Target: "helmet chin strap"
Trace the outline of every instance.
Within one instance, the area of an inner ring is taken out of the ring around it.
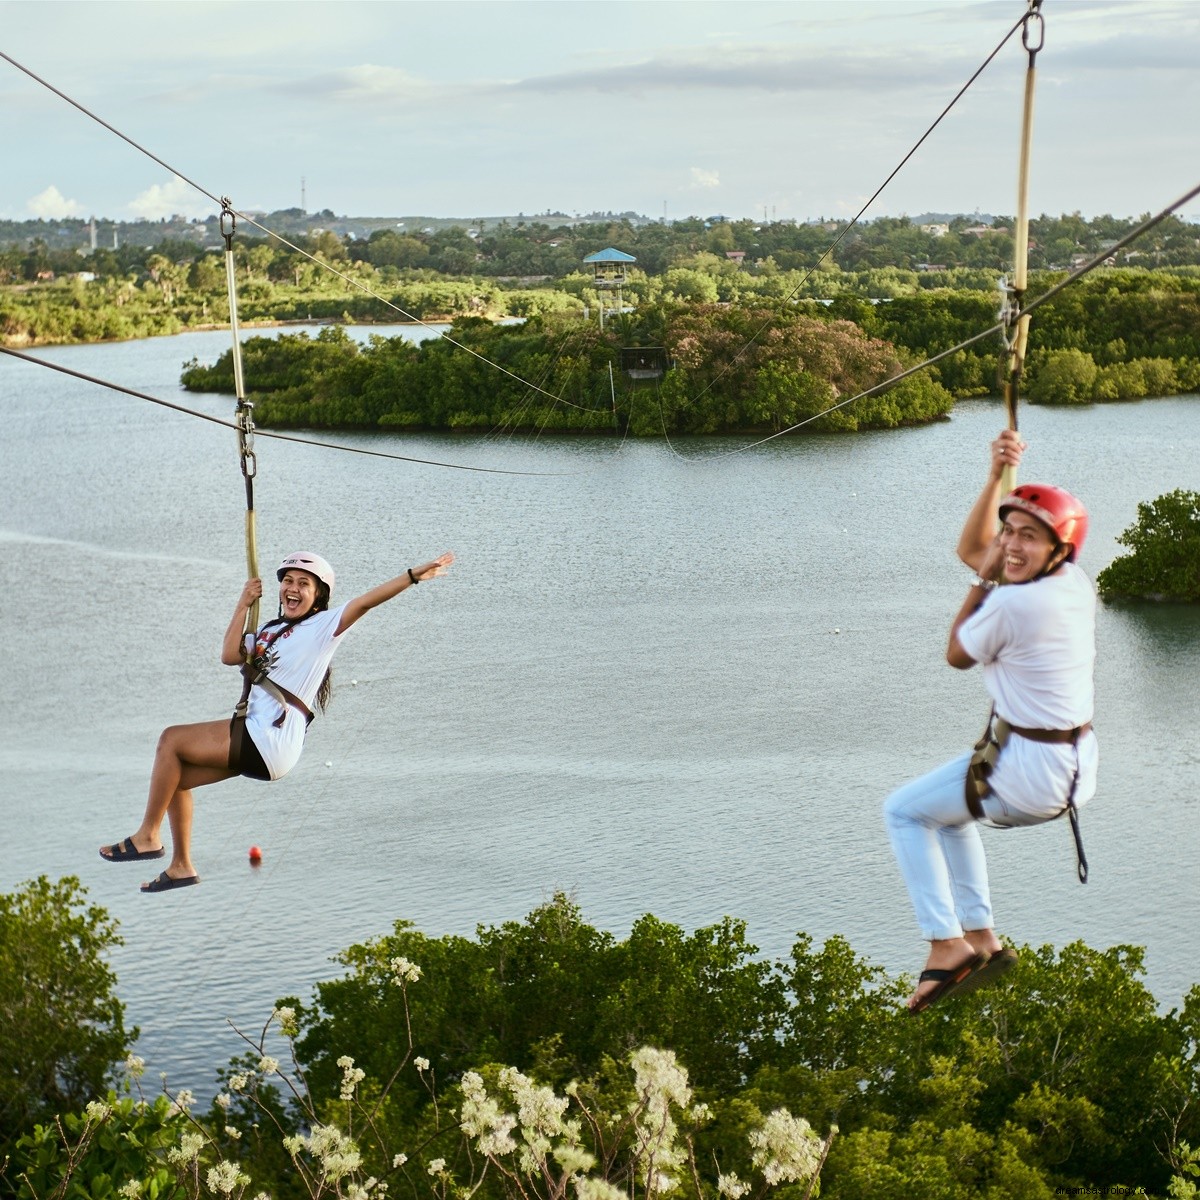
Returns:
[[[1069,559],[1072,549],[1069,543],[1058,543],[1046,565],[1030,582],[1043,578],[1052,574],[1065,562]]]

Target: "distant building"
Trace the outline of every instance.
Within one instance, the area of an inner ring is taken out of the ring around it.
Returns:
[[[929,235],[936,237],[941,237],[947,235],[950,230],[949,225],[944,223],[935,223],[920,226],[921,231]]]
[[[725,257],[730,260],[740,265],[744,260],[746,252],[738,250],[725,251]]]

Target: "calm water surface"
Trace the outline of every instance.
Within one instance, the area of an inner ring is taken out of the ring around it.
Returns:
[[[459,557],[451,575],[399,598],[358,625],[336,659],[334,706],[313,728],[301,766],[276,786],[237,780],[198,792],[194,846],[202,887],[162,896],[138,894],[151,866],[103,864],[96,849],[137,826],[156,737],[163,724],[224,716],[238,695],[237,674],[218,665],[219,643],[244,577],[242,487],[233,432],[8,358],[0,358],[0,577],[16,627],[0,684],[5,717],[0,888],[71,872],[122,924],[118,987],[150,1068],[204,1095],[239,1044],[225,1021],[257,1027],[277,1000],[338,972],[329,956],[406,918],[434,936],[521,917],[560,888],[573,893],[588,920],[621,936],[646,911],[690,929],[737,915],[765,955],[785,956],[797,932],[846,935],[858,951],[896,973],[918,967],[922,951],[878,810],[890,788],[970,746],[987,712],[980,678],[943,665],[944,634],[967,584],[951,550],[1004,415],[998,404],[963,403],[948,423],[890,433],[785,439],[725,458],[739,440],[686,443],[337,435],[337,440],[413,456],[550,475],[498,475],[423,467],[260,439],[257,489],[260,555],[265,567],[299,545],[327,554],[346,597],[450,547]],[[1149,986],[1170,1007],[1200,978],[1191,950],[1200,912],[1196,889],[1200,612],[1182,608],[1101,608],[1097,723],[1102,745],[1101,790],[1083,818],[1093,881],[1077,884],[1067,826],[986,835],[999,928],[1019,942],[1146,945]],[[1113,557],[1138,504],[1176,487],[1200,488],[1200,404],[1179,398],[1072,411],[1028,409],[1026,477],[1057,480],[1086,498],[1094,523],[1083,565],[1093,574]],[[186,397],[177,386],[183,360],[211,361],[227,344],[227,334],[194,334],[134,343],[40,351],[41,357],[228,418],[229,397]],[[249,845],[264,847],[262,868],[248,866]]]

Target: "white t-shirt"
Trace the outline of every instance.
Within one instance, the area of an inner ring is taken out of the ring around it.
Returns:
[[[991,591],[980,608],[958,628],[958,641],[968,655],[983,666],[985,684],[998,715],[1014,726],[1052,730],[1073,729],[1093,719],[1096,597],[1088,577],[1074,563],[1065,563],[1053,574],[1025,584],[1002,586]],[[1095,734],[1090,732],[1077,744],[1036,742],[1013,734],[989,779],[1007,824],[1024,824],[1058,814],[1065,805],[1078,760],[1079,775],[1074,802],[1081,806],[1095,793],[1098,750]]]
[[[344,609],[343,605],[308,617],[277,635],[279,627],[260,629],[256,643],[256,652],[262,655],[265,668],[272,681],[301,699],[311,710],[321,683],[341,640],[335,634]],[[295,765],[301,754],[307,723],[304,714],[290,704],[285,707],[285,719],[281,726],[274,725],[280,714],[280,703],[263,688],[256,686],[251,689],[247,713],[247,729],[273,780],[281,778]]]

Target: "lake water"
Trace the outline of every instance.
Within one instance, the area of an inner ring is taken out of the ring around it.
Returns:
[[[420,466],[259,439],[256,497],[263,571],[296,546],[318,549],[334,563],[344,598],[450,547],[459,557],[451,573],[367,616],[338,653],[333,707],[313,728],[301,766],[276,786],[237,780],[197,792],[194,852],[202,886],[156,897],[137,892],[154,865],[105,865],[96,850],[137,826],[156,737],[164,724],[222,717],[237,699],[239,678],[218,664],[219,642],[244,578],[243,491],[233,432],[0,355],[0,578],[16,630],[0,684],[5,716],[0,890],[38,875],[75,874],[122,925],[118,986],[150,1070],[208,1095],[217,1069],[242,1048],[225,1021],[259,1027],[277,1000],[338,972],[329,956],[406,918],[434,937],[521,917],[560,888],[573,893],[588,920],[621,936],[646,911],[691,929],[737,915],[765,955],[785,956],[797,930],[821,940],[836,932],[892,973],[917,969],[924,953],[881,825],[880,801],[896,785],[970,746],[988,709],[978,672],[953,672],[942,659],[946,630],[968,583],[952,549],[1004,413],[992,402],[961,403],[948,423],[879,434],[785,438],[727,457],[739,439],[688,442],[336,435],[338,442],[536,475],[483,474]],[[1019,942],[1146,945],[1149,986],[1170,1007],[1200,978],[1192,950],[1197,926],[1200,609],[1101,607],[1096,722],[1102,746],[1101,789],[1082,819],[1093,879],[1079,886],[1066,823],[1018,833],[985,832],[999,929]],[[1026,409],[1026,479],[1055,479],[1087,500],[1094,524],[1082,564],[1093,574],[1111,559],[1140,502],[1177,487],[1200,488],[1200,404],[1192,397],[1072,410]],[[232,400],[181,393],[180,363],[217,357],[229,335],[206,332],[134,343],[39,350],[49,360],[228,418]],[[264,848],[261,868],[248,865],[249,845]]]

